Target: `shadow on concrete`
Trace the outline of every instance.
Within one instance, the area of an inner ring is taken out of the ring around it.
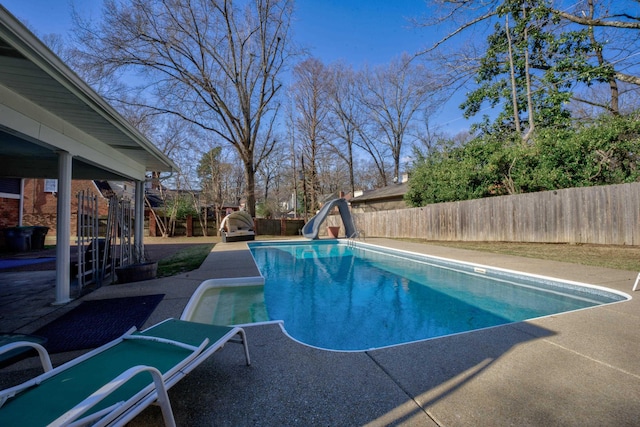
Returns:
[[[367,352],[336,352],[317,349],[300,344],[285,336],[277,324],[247,327],[253,363],[249,368],[242,366],[241,349],[229,346],[208,361],[200,368],[173,388],[170,393],[178,425],[219,425],[226,426],[249,425],[437,425],[428,411],[429,407],[446,398],[486,372],[497,361],[516,347],[553,333],[527,324],[524,328],[508,326]],[[143,426],[162,422],[158,408],[150,408],[132,422],[131,426]]]

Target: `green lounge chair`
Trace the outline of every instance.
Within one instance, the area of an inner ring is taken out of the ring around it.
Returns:
[[[53,369],[47,351],[37,343],[25,342],[20,343],[38,350],[45,372],[37,377],[20,385],[0,391],[0,426],[65,426],[79,425],[120,426],[125,424],[155,401],[160,405],[166,426],[176,426],[166,391],[229,341],[243,343],[247,366],[250,361],[245,333],[242,328],[211,325],[173,319],[169,319],[138,333],[133,329],[120,338]],[[20,344],[12,343],[0,348],[0,353],[13,350]]]

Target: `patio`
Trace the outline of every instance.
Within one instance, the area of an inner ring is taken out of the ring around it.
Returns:
[[[178,425],[266,425],[404,425],[437,426],[566,425],[584,426],[635,425],[640,417],[640,366],[636,359],[640,351],[639,304],[636,298],[630,301],[536,320],[385,349],[354,353],[339,353],[315,349],[293,342],[276,324],[246,327],[253,365],[246,368],[240,347],[230,345],[212,357],[169,392]],[[244,242],[217,245],[199,270],[173,277],[123,285],[106,286],[84,296],[84,300],[165,292],[165,297],[147,322],[149,326],[168,317],[179,317],[190,296],[201,281],[215,277],[251,276],[257,273]],[[630,293],[637,273],[402,242],[384,239],[366,239],[371,243],[444,257],[604,286]],[[29,333],[77,305],[79,300],[58,308],[43,305],[47,298],[36,291],[8,313],[3,309],[1,322],[15,325],[14,331]],[[35,372],[35,360],[25,360],[0,371],[0,386]],[[148,409],[132,422],[133,426],[157,425],[162,422],[159,408]],[[72,352],[54,355],[54,366],[76,355]],[[26,279],[24,290],[34,291],[35,281]],[[51,302],[53,288],[42,290]],[[0,273],[0,290],[6,284]],[[40,309],[36,319],[31,313]]]

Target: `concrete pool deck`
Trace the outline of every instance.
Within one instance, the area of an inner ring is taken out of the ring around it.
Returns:
[[[640,423],[640,298],[630,301],[473,332],[390,348],[357,353],[330,352],[311,348],[290,340],[276,324],[246,327],[253,366],[245,367],[241,347],[229,344],[170,390],[170,397],[178,425],[191,426],[390,425],[441,426],[550,426],[631,426]],[[146,323],[150,325],[169,317],[179,317],[189,298],[200,282],[209,278],[251,276],[258,273],[244,242],[217,244],[199,270],[172,277],[123,285],[105,286],[84,297],[90,299],[159,293],[167,295]],[[382,239],[367,238],[367,243],[607,287],[630,294],[637,272],[623,271]],[[4,323],[16,325],[15,331],[29,333],[59,316],[68,308],[49,313],[39,311],[35,320],[34,308],[25,303],[2,316]],[[35,371],[33,360],[27,360],[0,370],[0,385]],[[152,406],[132,421],[131,426],[161,425],[160,410]],[[66,353],[54,356],[54,366],[76,354]],[[42,301],[44,297],[33,295],[30,300]]]

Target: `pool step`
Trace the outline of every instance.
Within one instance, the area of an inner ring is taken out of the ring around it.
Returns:
[[[248,286],[243,287],[221,288],[218,295],[217,302],[213,316],[213,324],[232,325],[269,321],[264,301],[263,286]]]

